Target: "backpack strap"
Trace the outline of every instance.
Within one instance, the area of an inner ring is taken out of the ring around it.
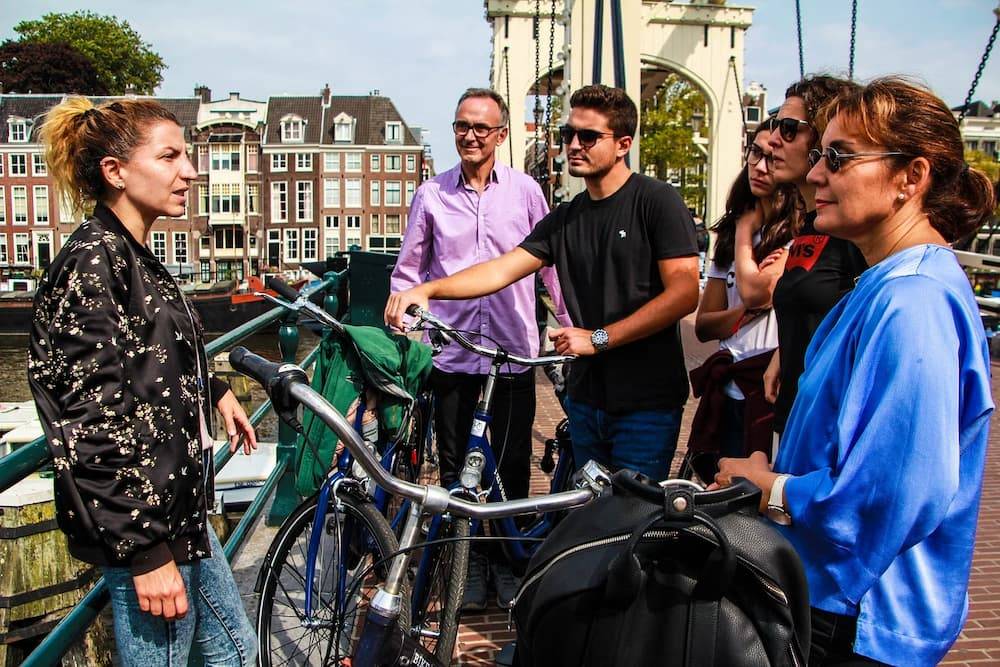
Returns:
[[[686,651],[686,664],[692,667],[705,667],[715,665],[715,653],[720,603],[720,600],[709,600],[692,597],[689,603]]]

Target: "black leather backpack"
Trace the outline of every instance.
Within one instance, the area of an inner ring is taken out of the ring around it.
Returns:
[[[513,607],[517,631],[517,663],[524,667],[677,665],[702,666],[807,665],[810,633],[810,615],[807,585],[800,561],[792,546],[757,513],[761,490],[744,480],[726,490],[699,492],[691,483],[675,481],[664,488],[627,469],[614,475],[611,493],[570,514],[556,527],[529,563]]]

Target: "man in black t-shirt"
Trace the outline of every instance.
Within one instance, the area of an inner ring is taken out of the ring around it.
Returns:
[[[571,175],[585,178],[586,190],[545,217],[518,247],[500,257],[389,297],[385,313],[386,322],[402,330],[405,311],[412,303],[426,308],[429,299],[465,299],[490,294],[546,266],[556,266],[569,315],[578,326],[550,331],[557,353],[579,355],[569,368],[566,405],[577,466],[591,458],[614,468],[632,468],[659,480],[667,478],[677,439],[683,406],[689,394],[677,322],[696,308],[698,297],[698,253],[693,223],[685,205],[671,185],[631,172],[625,162],[637,124],[637,108],[623,91],[594,84],[573,93],[568,123],[560,129]]]

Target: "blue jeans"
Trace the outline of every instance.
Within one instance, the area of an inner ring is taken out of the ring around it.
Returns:
[[[101,567],[111,597],[116,644],[121,664],[127,666],[186,667],[193,651],[204,665],[242,667],[255,664],[257,647],[254,629],[247,617],[229,564],[214,531],[208,526],[212,557],[178,566],[186,588],[189,608],[185,618],[169,622],[140,609],[131,573],[127,567]]]
[[[569,426],[575,461],[578,467],[592,459],[614,470],[626,468],[640,472],[655,480],[663,480],[668,478],[678,438],[683,408],[637,411],[626,413],[611,414],[567,397],[564,406],[569,419]]]

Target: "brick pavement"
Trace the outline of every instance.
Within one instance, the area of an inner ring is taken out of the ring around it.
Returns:
[[[1000,664],[1000,450],[1000,414],[994,413],[991,424],[990,443],[970,590],[970,608],[968,620],[960,638],[942,664],[947,665],[973,665]],[[495,607],[495,599],[492,607],[483,613],[465,615],[459,632],[458,655],[460,665],[493,665],[496,651],[513,639],[513,632],[507,629],[507,613]],[[536,468],[545,438],[551,437],[562,413],[546,380],[541,377],[537,389],[538,402],[534,431],[532,493],[547,493],[549,478]],[[715,344],[700,344],[693,336],[690,318],[681,324],[688,367],[694,367],[717,348]],[[681,460],[690,429],[690,421],[698,402],[692,398],[685,408],[675,465]],[[995,398],[1000,395],[1000,364],[994,363],[993,394]]]

